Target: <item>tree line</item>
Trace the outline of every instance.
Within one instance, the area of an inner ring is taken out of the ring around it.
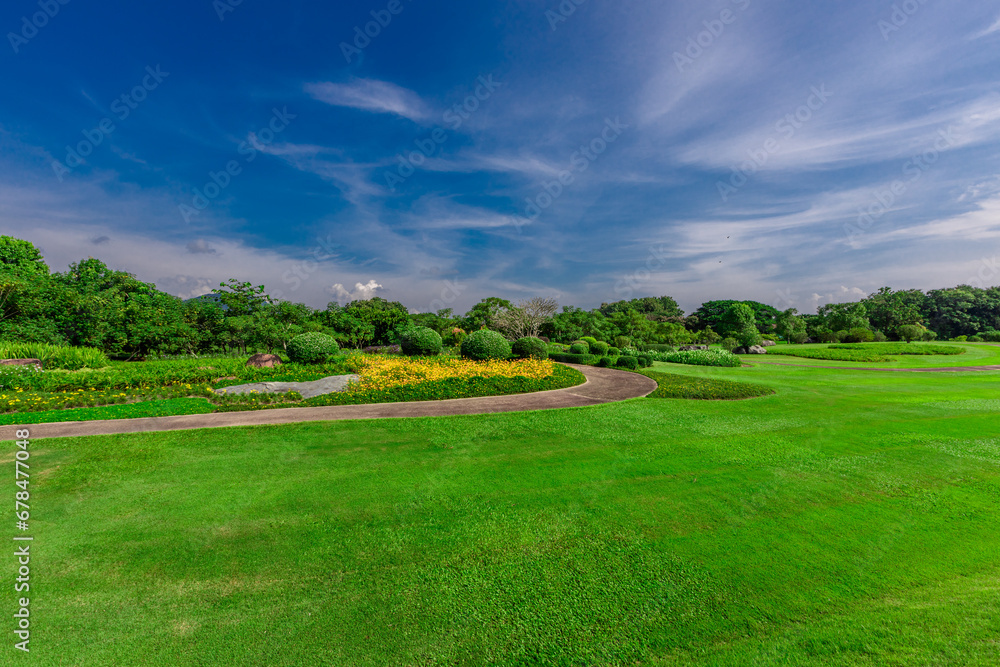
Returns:
[[[411,314],[404,304],[377,297],[342,305],[333,301],[324,310],[269,297],[264,286],[231,279],[203,297],[182,300],[92,257],[73,264],[64,272],[51,272],[39,251],[30,242],[0,235],[0,339],[98,348],[117,359],[135,359],[164,354],[204,354],[283,350],[294,336],[312,331],[329,333],[345,347],[358,348],[396,344],[401,326],[424,326],[439,332],[447,345],[458,345],[466,333],[483,328],[496,329],[512,340],[531,335],[568,343],[589,335],[618,345],[712,343],[728,338],[752,345],[762,337],[779,338],[790,342],[975,337],[1000,340],[1000,287],[982,289],[965,285],[926,292],[885,288],[859,302],[823,305],[816,314],[801,314],[754,301],[719,300],[706,302],[687,316],[671,296],[650,297],[607,303],[591,311],[567,305],[560,309],[553,299],[536,298],[516,304],[498,297],[485,298],[461,316],[447,309],[432,313]]]

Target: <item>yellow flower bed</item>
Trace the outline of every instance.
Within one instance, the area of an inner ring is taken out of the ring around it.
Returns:
[[[459,378],[508,378],[523,377],[540,380],[550,377],[554,371],[553,361],[526,360],[477,362],[463,359],[420,358],[374,355],[363,357],[358,373],[360,380],[355,386],[359,389],[384,389],[398,386],[413,385],[431,381]]]

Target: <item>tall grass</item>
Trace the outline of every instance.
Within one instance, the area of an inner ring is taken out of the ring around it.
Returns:
[[[0,341],[0,359],[38,359],[42,361],[44,369],[78,370],[84,368],[103,368],[111,365],[109,360],[101,350],[90,348],[57,346],[40,343],[19,343],[7,341]]]

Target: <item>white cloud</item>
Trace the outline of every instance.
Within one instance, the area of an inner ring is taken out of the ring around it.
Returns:
[[[383,290],[383,286],[373,279],[364,284],[360,283],[356,283],[353,291],[349,291],[340,283],[335,284],[330,288],[329,292],[342,304],[357,300],[366,300],[376,296],[379,291]]]
[[[331,105],[352,108],[379,113],[391,113],[418,122],[425,120],[430,115],[424,103],[416,93],[392,83],[369,79],[353,79],[350,83],[342,84],[323,82],[307,84],[305,90],[316,99]]]

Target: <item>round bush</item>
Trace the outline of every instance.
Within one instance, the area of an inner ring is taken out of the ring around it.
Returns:
[[[580,338],[580,341],[587,343],[590,348],[593,349],[593,346],[598,342],[597,339],[591,336],[585,336]]]
[[[598,362],[598,366],[606,368],[614,366],[614,358],[607,356],[602,356]]]
[[[494,359],[508,359],[511,355],[511,345],[500,333],[485,329],[474,331],[461,344],[461,353],[463,357],[478,361]]]
[[[638,367],[638,361],[636,357],[630,356],[622,356],[617,359],[616,366],[620,368],[624,368],[630,370],[636,370]]]
[[[530,337],[524,337],[517,340],[512,346],[512,352],[514,356],[520,359],[533,359],[544,360],[548,358],[548,353],[546,344],[541,339]]]
[[[606,355],[610,347],[608,343],[601,341],[596,341],[590,345],[590,349],[591,353],[598,355]]]
[[[608,355],[606,356],[614,357],[618,357],[620,354],[620,349],[616,347],[609,347],[606,353]]]
[[[287,352],[291,361],[304,364],[325,362],[329,356],[339,353],[339,347],[335,339],[325,334],[316,332],[311,332],[296,336],[288,343]]]
[[[570,346],[570,354],[590,354],[590,349],[589,344],[583,341],[579,341],[574,343]]]
[[[652,358],[648,356],[644,355],[637,356],[638,363],[640,368],[647,368],[652,366]]]
[[[442,337],[435,331],[426,327],[408,327],[400,332],[400,344],[402,352],[408,356],[435,356],[441,353],[443,346]]]

